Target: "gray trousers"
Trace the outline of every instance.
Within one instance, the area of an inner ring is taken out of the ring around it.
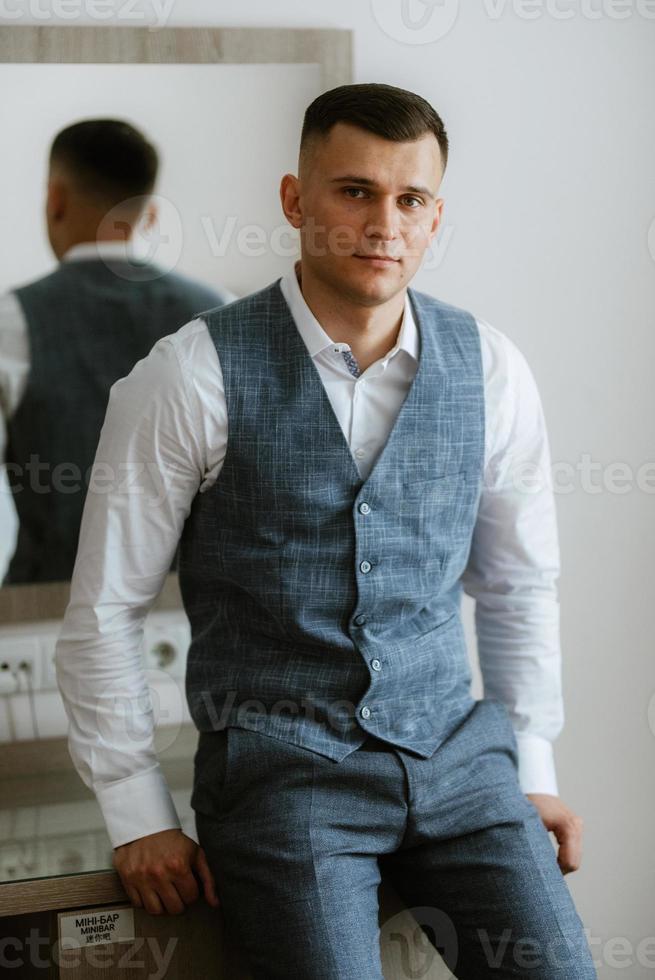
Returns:
[[[597,976],[582,925],[539,813],[520,789],[517,776],[516,739],[505,706],[492,698],[477,701],[466,718],[427,761],[372,737],[340,763],[266,735],[235,728],[200,735],[195,761],[193,804],[200,841],[216,879],[226,929],[245,954],[256,980],[381,980],[378,886],[383,875],[411,910],[458,980],[519,977],[540,980],[591,980]]]

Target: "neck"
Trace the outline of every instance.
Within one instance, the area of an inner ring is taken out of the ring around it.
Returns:
[[[391,350],[397,341],[404,311],[406,290],[401,291],[384,304],[366,306],[352,302],[344,295],[336,292],[312,274],[301,261],[296,263],[295,270],[304,299],[313,314],[331,339],[336,342],[348,343],[362,371]]]

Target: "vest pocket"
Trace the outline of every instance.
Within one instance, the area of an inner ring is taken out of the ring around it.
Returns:
[[[448,511],[454,514],[458,508],[462,493],[466,487],[466,471],[459,471],[437,477],[408,482],[402,485],[400,489],[400,513],[407,516],[425,513],[430,510]]]

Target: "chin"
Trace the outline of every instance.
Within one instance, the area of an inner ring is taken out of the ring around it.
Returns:
[[[368,300],[371,304],[386,302],[399,292],[404,287],[404,280],[397,275],[386,275],[384,276],[364,276],[347,280],[352,292],[359,294],[364,301]]]

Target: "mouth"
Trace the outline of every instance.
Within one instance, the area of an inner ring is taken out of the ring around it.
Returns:
[[[377,267],[388,267],[400,261],[400,259],[389,256],[373,255],[369,255],[354,253],[353,257]]]

